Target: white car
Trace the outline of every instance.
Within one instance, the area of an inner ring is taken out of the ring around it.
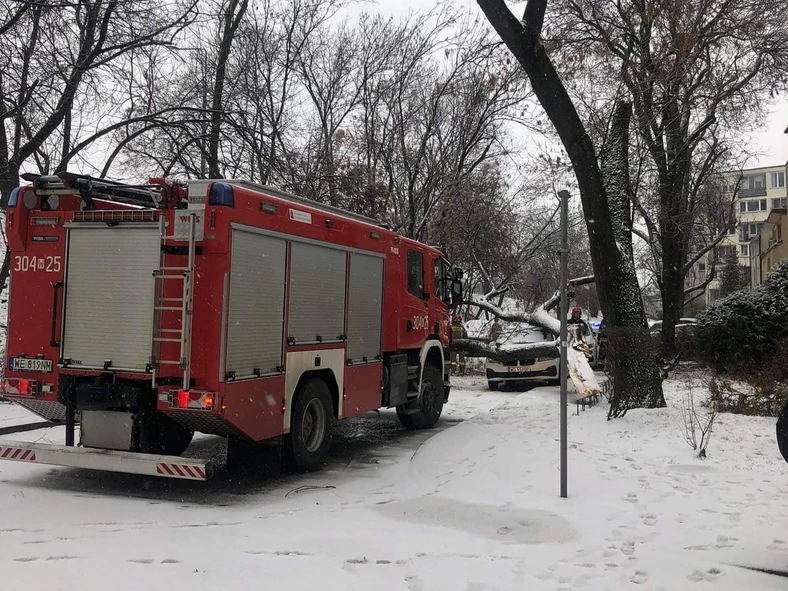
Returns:
[[[490,390],[498,390],[502,383],[507,382],[543,381],[558,383],[560,379],[558,350],[555,356],[502,362],[487,358],[485,364],[485,372]],[[511,344],[536,343],[555,340],[556,336],[540,328],[524,324],[512,324],[505,327],[503,333],[497,342]],[[597,352],[596,338],[588,323],[582,321],[586,328],[585,339],[592,347],[592,358],[590,362],[593,366]]]

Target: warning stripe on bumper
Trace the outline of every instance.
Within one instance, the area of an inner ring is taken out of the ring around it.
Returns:
[[[210,461],[206,460],[132,452],[38,443],[31,443],[5,440],[0,442],[0,461],[22,461],[42,465],[52,465],[103,471],[154,476],[203,482],[211,478],[213,469]]]
[[[35,451],[28,449],[13,447],[6,447],[0,446],[0,459],[19,461],[36,462],[36,456]]]
[[[201,467],[194,465],[167,463],[158,463],[156,466],[157,473],[162,476],[175,478],[199,480],[207,480],[206,474]]]

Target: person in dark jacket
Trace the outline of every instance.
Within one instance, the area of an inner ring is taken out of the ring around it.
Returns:
[[[464,352],[452,350],[451,352],[450,365],[450,370],[452,374],[459,372],[459,375],[464,375],[466,367],[465,354]],[[462,318],[458,313],[453,317],[452,328],[452,337],[453,341],[461,339],[467,338],[467,333],[462,323]]]

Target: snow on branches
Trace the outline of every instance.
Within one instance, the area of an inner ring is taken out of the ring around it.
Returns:
[[[484,357],[503,362],[530,359],[541,357],[558,357],[560,344],[559,337],[561,321],[550,313],[560,302],[560,295],[558,291],[549,299],[535,310],[530,312],[504,309],[490,301],[508,291],[504,285],[493,289],[483,296],[473,297],[465,301],[465,305],[476,307],[495,316],[499,320],[506,322],[527,324],[541,329],[557,338],[540,342],[515,343],[501,342],[491,339],[468,338],[453,340],[452,349],[463,352],[474,357]],[[568,355],[569,373],[578,391],[584,395],[598,393],[600,389],[588,361],[588,346],[579,330],[569,330]],[[571,297],[573,288],[594,282],[593,275],[569,280],[567,297]]]

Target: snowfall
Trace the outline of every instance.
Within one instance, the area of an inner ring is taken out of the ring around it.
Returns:
[[[194,483],[0,461],[0,587],[3,591],[68,590],[292,590],[435,591],[662,589],[766,590],[788,588],[788,581],[778,574],[788,568],[788,468],[776,446],[773,419],[720,414],[705,458],[701,461],[682,438],[679,409],[686,385],[680,380],[665,382],[668,409],[631,411],[625,418],[607,422],[605,401],[578,414],[570,400],[568,498],[559,497],[559,389],[541,386],[526,392],[489,392],[482,377],[458,378],[438,427],[428,432],[404,432],[392,412],[370,413],[337,425],[329,463],[322,471],[306,475],[241,477],[219,470],[216,480]],[[62,426],[2,435],[1,440],[63,442]],[[0,430],[39,420],[22,409],[0,402]],[[204,436],[197,439],[188,453],[222,456],[222,439]]]

